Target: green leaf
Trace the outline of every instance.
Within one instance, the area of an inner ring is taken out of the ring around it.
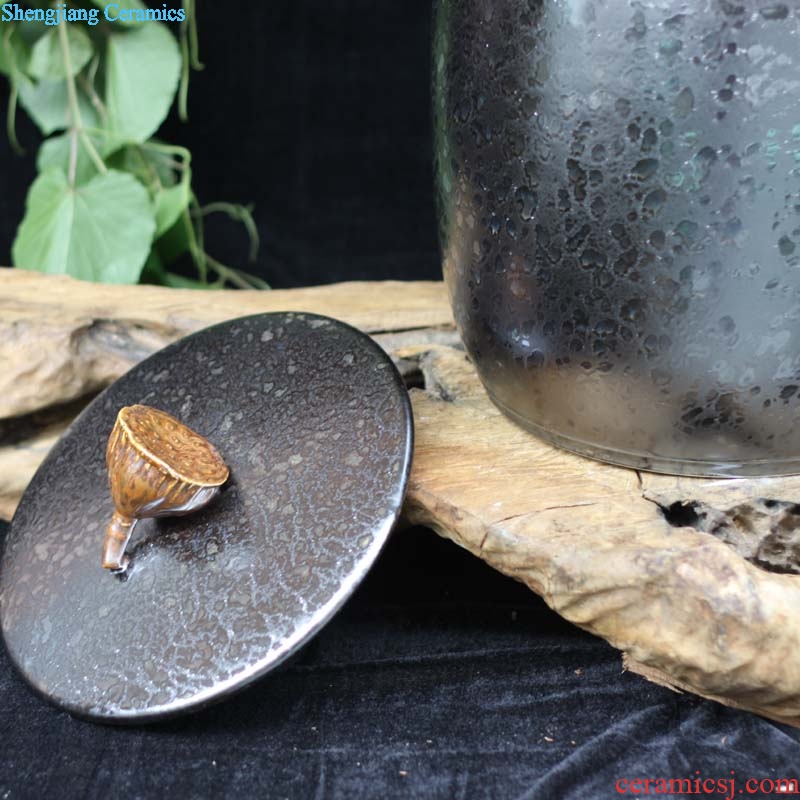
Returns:
[[[39,80],[64,80],[67,76],[66,68],[58,31],[50,30],[36,42],[32,50],[28,70],[29,75]],[[71,64],[71,75],[76,75],[86,66],[93,54],[93,44],[83,29],[74,25],[70,25],[66,28]]]
[[[144,142],[157,130],[169,111],[176,93],[181,65],[181,56],[177,42],[165,25],[155,22],[148,22],[128,31],[112,33],[108,40],[106,70],[106,100],[110,129],[132,141]]]
[[[190,250],[189,233],[184,215],[181,215],[171,228],[158,238],[155,244],[155,248],[163,264],[168,265],[173,263]]]
[[[18,72],[23,73],[27,70],[30,57],[31,48],[22,37],[17,29],[0,29],[1,34],[0,39],[0,72],[13,78],[14,68]]]
[[[114,283],[136,283],[148,255],[155,227],[154,212],[146,191],[133,176],[113,171],[97,176],[83,187],[70,188],[66,175],[61,170],[51,170],[38,177],[31,187],[26,204],[26,214],[18,230],[11,254],[18,268],[52,273],[65,273],[81,279]]]
[[[172,187],[177,181],[172,159],[167,155],[139,145],[131,145],[119,150],[112,155],[109,161],[109,166],[133,174],[154,194],[160,187]]]
[[[150,284],[163,285],[164,281],[165,270],[160,257],[156,249],[152,248],[146,260],[140,276],[140,282]]]
[[[39,21],[28,21],[25,20],[13,23],[15,34],[19,36],[24,41],[27,47],[29,51],[41,37],[46,34],[48,28]]]
[[[190,192],[188,184],[180,183],[174,186],[160,190],[154,195],[156,224],[156,236],[160,236],[168,231],[177,221],[190,202]]]
[[[12,77],[13,67],[19,73],[24,73],[28,71],[32,48],[46,32],[46,26],[36,22],[21,21],[0,26],[0,71]]]
[[[119,5],[120,9],[133,9],[146,10],[147,6],[139,0],[127,0]],[[119,19],[119,9],[112,9],[111,14],[118,17],[113,24],[116,25],[129,26],[139,24],[135,21],[125,20]],[[107,0],[92,0],[90,1],[102,11],[104,16],[105,10],[109,4]]]
[[[69,133],[65,133],[47,139],[41,146],[37,159],[37,168],[39,172],[44,172],[50,169],[58,168],[68,175],[71,150],[71,137]],[[86,183],[98,174],[98,169],[87,151],[85,144],[79,139],[77,145],[76,176],[76,185],[82,185]],[[97,132],[87,134],[101,158],[105,160],[109,155],[122,146],[122,142],[109,134]]]
[[[20,103],[45,136],[69,126],[68,97],[66,80],[50,81],[46,80],[35,82],[24,76],[19,76],[18,86]],[[97,112],[83,92],[78,88],[78,103],[85,128],[101,128],[101,123]]]
[[[109,166],[132,174],[144,184],[150,193],[155,203],[157,230],[157,237],[167,232],[176,222],[184,210],[189,206],[191,195],[189,181],[178,182],[173,161],[169,156],[145,146],[131,145],[119,150],[109,159]]]

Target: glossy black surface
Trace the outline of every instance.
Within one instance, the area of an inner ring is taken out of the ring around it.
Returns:
[[[3,555],[0,602],[3,636],[12,659],[37,691],[74,713],[109,721],[143,721],[196,708],[245,685],[285,659],[324,624],[351,593],[378,554],[399,512],[411,463],[412,425],[408,396],[389,358],[367,336],[338,322],[313,315],[271,314],[240,319],[204,330],[173,345],[140,364],[95,400],[51,453],[28,488],[12,524]],[[103,571],[99,558],[105,525],[112,511],[105,473],[104,446],[119,406],[142,402],[170,412],[214,443],[231,469],[231,477],[212,505],[190,517],[141,521],[129,546],[132,564],[125,578]]]

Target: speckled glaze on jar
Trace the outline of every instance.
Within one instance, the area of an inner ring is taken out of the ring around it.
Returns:
[[[511,418],[554,443],[589,456],[637,468],[697,475],[755,475],[800,472],[800,123],[800,7],[797,3],[657,0],[439,0],[434,47],[434,102],[444,270],[459,330],[491,397]]]

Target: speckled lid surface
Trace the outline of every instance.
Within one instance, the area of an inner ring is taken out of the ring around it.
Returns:
[[[7,651],[28,682],[48,699],[75,714],[110,722],[141,722],[196,709],[248,684],[280,663],[319,630],[351,594],[378,555],[400,511],[412,458],[412,417],[407,393],[390,359],[369,337],[342,323],[310,314],[284,313],[246,317],[203,330],[172,345],[138,365],[96,399],[57,444],[28,487],[6,538],[0,574],[0,618]],[[128,548],[132,566],[124,577],[101,569],[100,557],[105,527],[113,511],[105,467],[105,444],[120,407],[138,403],[165,410],[210,440],[230,467],[231,477],[210,506],[188,517],[140,520]]]

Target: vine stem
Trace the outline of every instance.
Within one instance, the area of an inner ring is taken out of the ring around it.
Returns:
[[[188,121],[188,92],[191,69],[201,71],[204,67],[199,58],[199,47],[197,27],[196,10],[194,0],[182,0],[182,7],[185,14],[185,18],[180,27],[179,40],[182,57],[182,66],[178,96],[178,102],[179,116],[182,121]]]
[[[191,12],[190,17],[190,47],[192,68],[199,71],[205,68],[199,57],[199,42],[197,26],[197,12],[195,4],[195,0],[189,0],[189,4]]]
[[[189,251],[198,272],[199,278],[202,283],[208,283],[208,267],[207,258],[202,246],[202,241],[198,242],[198,237],[188,207],[183,212],[182,217],[187,237]]]
[[[78,103],[77,91],[72,66],[72,62],[67,35],[66,25],[58,25],[58,33],[66,76],[69,111],[71,120],[70,153],[68,178],[70,186],[74,188],[76,178],[78,137],[100,173],[105,174],[107,170],[102,159],[83,128],[83,122]]]
[[[107,120],[107,111],[105,105],[95,90],[94,83],[100,60],[99,55],[95,55],[90,64],[87,74],[80,74],[78,77],[81,83],[81,86],[99,115],[104,124]]]
[[[214,213],[220,212],[225,213],[231,218],[240,223],[244,226],[249,238],[250,243],[249,260],[252,262],[256,260],[257,254],[260,246],[260,242],[258,230],[252,215],[252,208],[238,204],[234,204],[225,202],[214,202],[198,208],[197,214],[201,217]]]
[[[13,151],[20,155],[24,153],[24,149],[20,144],[17,138],[15,125],[17,104],[19,92],[18,83],[18,70],[15,56],[11,42],[11,37],[16,27],[15,23],[9,26],[3,37],[3,44],[4,48],[9,55],[11,68],[10,81],[10,88],[7,112],[6,132]]]
[[[188,121],[188,91],[190,64],[189,47],[186,34],[185,23],[182,23],[180,34],[180,46],[182,58],[182,68],[179,86],[178,101],[179,118],[183,121]]]
[[[147,140],[141,144],[142,148],[169,155],[174,155],[182,157],[188,166],[191,161],[191,152],[186,148],[176,145],[169,145],[151,140]]]
[[[207,262],[219,276],[233,285],[240,289],[252,289],[255,287],[240,275],[239,271],[226,266],[212,257],[206,255]]]
[[[24,150],[17,139],[15,125],[18,96],[18,88],[16,82],[12,82],[9,95],[7,115],[6,133],[12,148],[18,155],[24,154]]]
[[[74,78],[72,74],[72,63],[65,25],[59,25],[59,38],[66,76],[69,109],[71,125],[70,138],[70,152],[68,177],[70,186],[75,187],[77,160],[77,149],[78,143],[77,132],[82,126],[82,121],[77,99],[77,93]]]
[[[79,134],[82,142],[88,154],[98,170],[101,174],[105,174],[107,169],[103,160],[100,156],[90,139],[84,130],[80,130]]]
[[[270,289],[269,285],[262,280],[225,265],[205,252],[202,219],[203,214],[196,197],[192,195],[190,207],[184,210],[183,219],[187,235],[188,248],[197,269],[201,282],[207,285],[209,284],[208,274],[209,268],[220,278],[214,283],[221,286],[226,282],[240,289]]]

